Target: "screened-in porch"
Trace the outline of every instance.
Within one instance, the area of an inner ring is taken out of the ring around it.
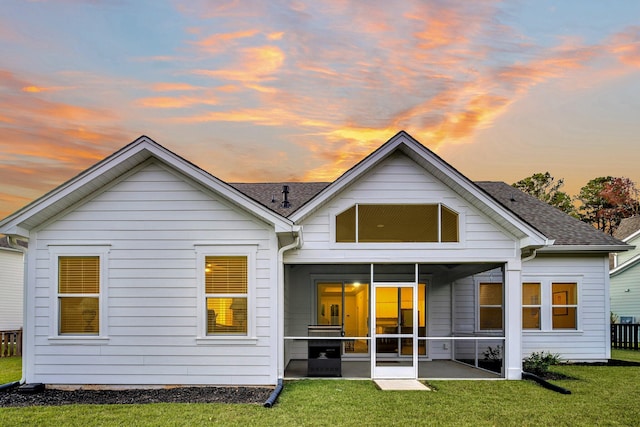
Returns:
[[[426,264],[363,264],[287,265],[285,269],[285,378],[316,377],[370,378],[503,378],[505,341],[504,278],[502,267],[499,263]]]

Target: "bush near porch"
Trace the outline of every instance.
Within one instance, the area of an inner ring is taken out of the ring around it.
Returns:
[[[507,426],[540,425],[568,426],[637,425],[640,415],[640,407],[630,403],[630,398],[636,395],[640,377],[640,367],[613,366],[558,365],[550,368],[576,379],[553,382],[572,391],[572,395],[564,395],[545,389],[530,381],[432,381],[435,392],[385,392],[377,390],[371,381],[315,380],[302,380],[287,383],[276,405],[270,410],[258,405],[197,404],[95,405],[74,405],[55,407],[0,408],[0,418],[3,426],[33,425],[96,426],[122,425],[141,426],[167,425],[254,425],[277,426],[302,425],[385,425],[502,425]],[[612,351],[612,358],[640,362],[640,352]],[[7,362],[13,362],[19,358],[0,360],[0,374],[7,371]],[[20,375],[15,373],[8,381],[19,379]]]

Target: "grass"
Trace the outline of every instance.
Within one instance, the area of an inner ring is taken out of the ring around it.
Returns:
[[[640,367],[561,365],[552,369],[576,379],[553,382],[572,391],[572,395],[564,395],[545,389],[530,381],[432,381],[435,392],[381,392],[369,381],[327,380],[304,380],[288,382],[276,405],[270,410],[257,405],[193,404],[99,405],[78,405],[55,407],[0,408],[0,426],[33,425],[97,426],[124,425],[132,426],[233,425],[293,426],[348,425],[388,426],[392,425],[527,426],[610,426],[637,425],[640,414],[640,408],[633,400],[640,382]],[[640,352],[613,351],[612,358],[640,361]],[[6,360],[0,358],[0,371],[4,376]]]
[[[0,358],[0,384],[3,384],[20,380],[21,379],[22,361],[22,357],[9,357],[5,358]]]
[[[614,359],[624,360],[629,361],[640,362],[640,351],[629,350],[625,350],[611,349],[611,358]]]

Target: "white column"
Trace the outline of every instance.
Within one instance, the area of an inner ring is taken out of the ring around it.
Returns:
[[[505,294],[504,303],[505,329],[505,335],[506,339],[504,353],[505,378],[518,381],[522,376],[522,313],[521,303],[522,299],[521,268],[521,264],[520,260],[512,260],[505,264],[504,279],[504,290]]]

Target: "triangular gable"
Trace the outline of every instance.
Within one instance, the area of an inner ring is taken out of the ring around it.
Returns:
[[[236,189],[167,149],[146,136],[142,136],[131,143],[28,205],[0,222],[0,233],[28,237],[31,229],[77,203],[116,178],[151,158],[157,159],[225,198],[230,203],[274,226],[276,232],[289,232],[297,229],[291,221],[268,209]]]
[[[346,172],[288,218],[298,223],[311,215],[349,185],[371,170],[395,152],[399,151],[406,155],[476,208],[482,212],[519,240],[522,248],[538,248],[552,244],[544,235],[497,202],[483,190],[430,150],[421,144],[404,131],[401,131],[375,151]]]

